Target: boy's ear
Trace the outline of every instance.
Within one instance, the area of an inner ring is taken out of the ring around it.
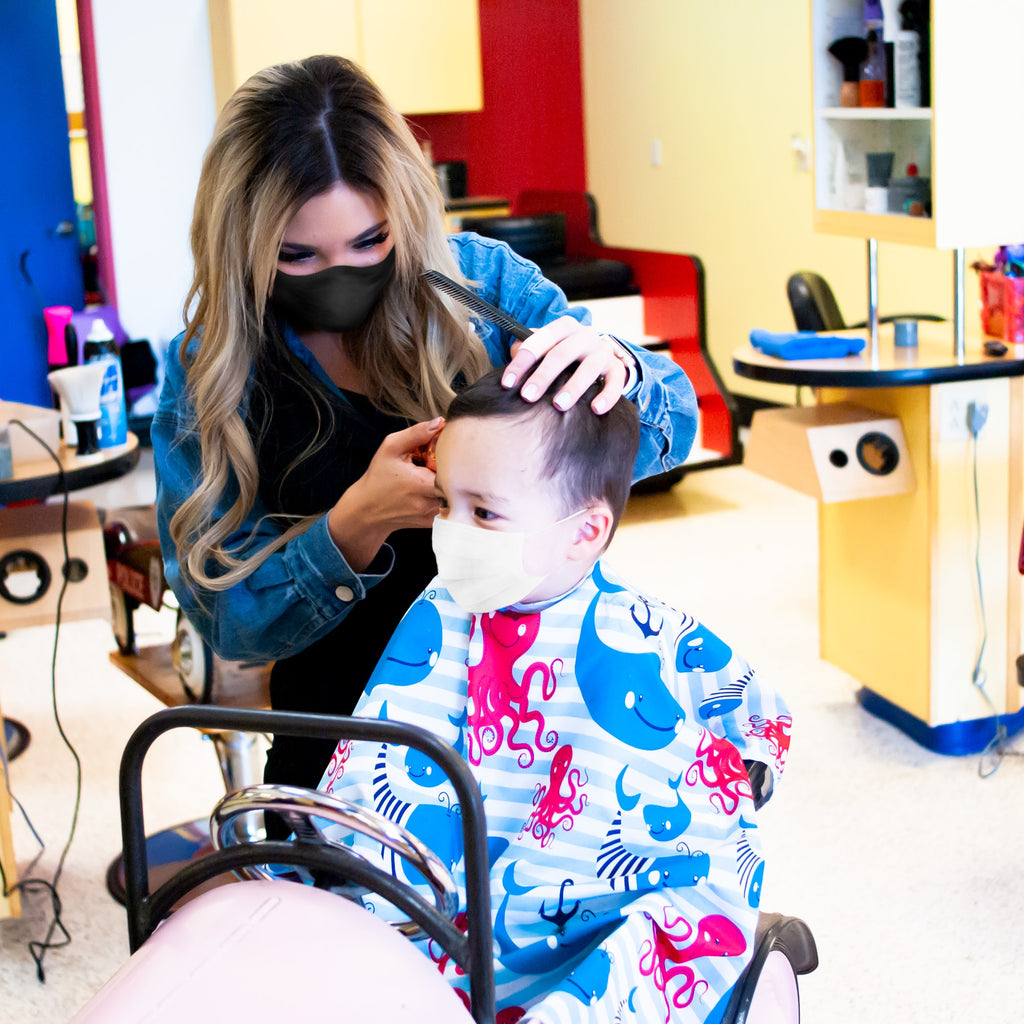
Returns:
[[[605,503],[595,503],[581,519],[569,551],[569,560],[596,560],[606,546],[613,528],[614,518],[611,508]]]

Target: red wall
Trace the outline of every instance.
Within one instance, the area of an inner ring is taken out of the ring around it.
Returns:
[[[409,118],[418,138],[430,137],[434,161],[466,160],[469,195],[502,195],[512,200],[526,187],[583,191],[586,185],[578,0],[479,0],[484,110],[472,113],[420,115]]]

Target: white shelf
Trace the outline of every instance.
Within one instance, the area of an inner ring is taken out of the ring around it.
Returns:
[[[930,121],[932,116],[931,108],[841,107],[825,107],[818,111],[819,115],[830,120],[859,120],[874,121],[899,120]]]

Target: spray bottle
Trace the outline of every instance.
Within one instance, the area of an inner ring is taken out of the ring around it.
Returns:
[[[864,21],[866,34],[867,52],[860,73],[859,101],[861,107],[882,107],[886,105],[886,58],[884,38],[884,21],[881,0],[864,0]]]
[[[102,382],[100,396],[100,420],[98,426],[98,443],[101,450],[127,443],[127,413],[120,355],[113,335],[103,319],[97,318],[93,323],[84,345],[84,358],[86,363],[104,361],[108,364]]]

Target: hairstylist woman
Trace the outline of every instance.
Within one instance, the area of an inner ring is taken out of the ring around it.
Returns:
[[[188,616],[220,656],[237,660],[274,660],[270,696],[275,709],[350,713],[397,622],[435,572],[429,529],[438,507],[433,474],[414,453],[436,436],[452,393],[493,365],[506,365],[509,387],[531,373],[522,395],[530,401],[571,361],[583,363],[559,400],[568,406],[598,377],[605,381],[594,407],[627,392],[640,408],[643,432],[636,478],[670,469],[685,458],[696,429],[693,388],[674,362],[598,335],[580,311],[568,313],[563,293],[505,245],[470,234],[445,237],[442,198],[431,170],[403,119],[357,66],[338,57],[321,56],[263,70],[242,86],[224,107],[203,163],[191,234],[195,276],[186,301],[186,330],[172,345],[152,434],[158,480],[158,515],[167,579]],[[465,283],[537,332],[522,347],[420,279],[428,268]],[[265,778],[315,787],[336,744],[278,737],[269,753]]]

